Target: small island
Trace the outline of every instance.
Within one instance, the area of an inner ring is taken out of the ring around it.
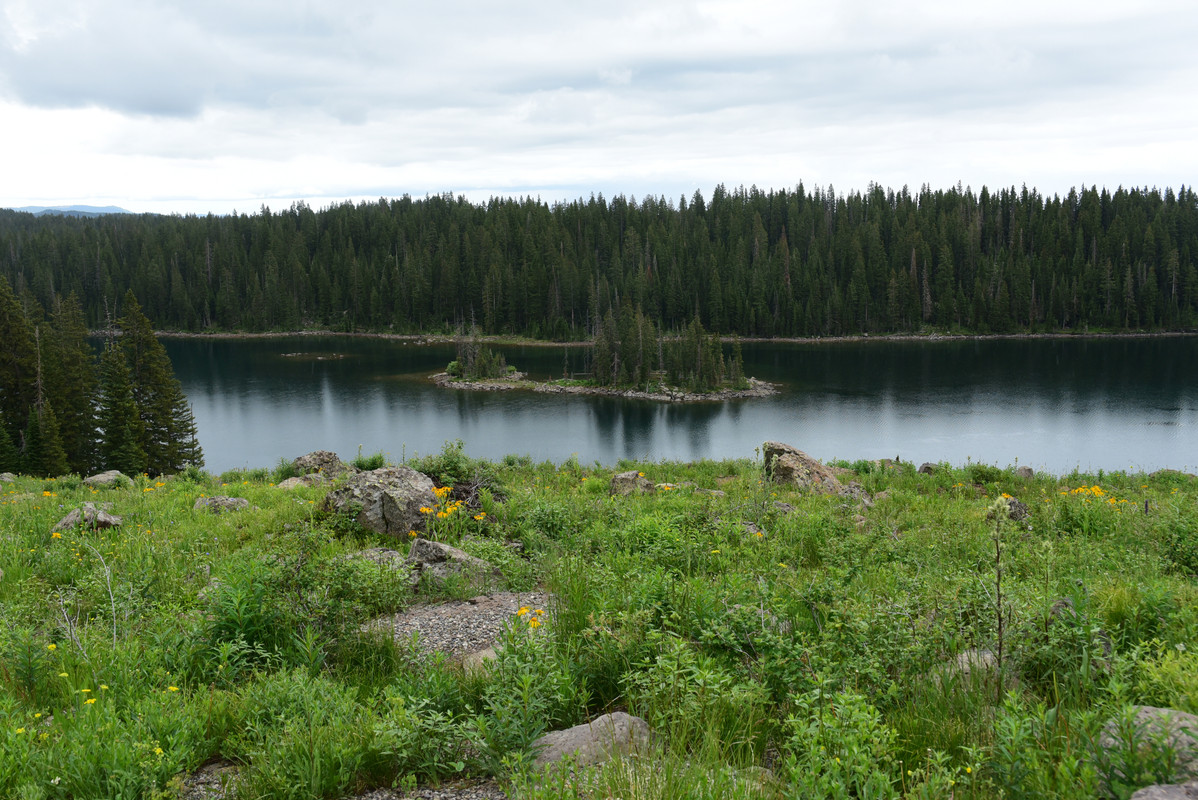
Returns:
[[[768,396],[779,392],[774,384],[745,376],[739,340],[734,340],[731,357],[725,357],[719,336],[707,333],[696,316],[679,336],[659,337],[651,321],[639,311],[625,310],[618,323],[610,312],[597,324],[589,373],[545,381],[532,380],[472,336],[458,346],[457,358],[447,365],[446,371],[430,377],[436,385],[446,388],[481,391],[502,391],[519,389],[558,394],[585,394],[673,402],[697,402]]]

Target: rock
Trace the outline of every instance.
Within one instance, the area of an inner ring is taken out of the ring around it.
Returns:
[[[361,559],[370,561],[380,566],[393,570],[404,569],[408,558],[401,552],[393,549],[382,547],[375,547],[349,554],[347,558]]]
[[[785,514],[792,513],[796,510],[796,507],[791,504],[781,501],[773,501],[773,507],[781,513]]]
[[[198,497],[193,506],[193,510],[207,509],[216,514],[248,508],[250,504],[247,499],[227,496],[214,496],[210,497]]]
[[[775,483],[794,486],[805,489],[810,489],[820,493],[860,497],[863,493],[859,485],[855,484],[844,485],[840,483],[835,470],[795,448],[778,442],[766,442],[763,447],[766,471]]]
[[[1133,745],[1141,752],[1150,749],[1170,748],[1174,754],[1174,773],[1171,780],[1192,781],[1198,777],[1198,716],[1177,710],[1145,706],[1132,706],[1129,710],[1131,731],[1122,719],[1113,719],[1107,722],[1099,739],[1099,746],[1107,757],[1117,764],[1121,761],[1120,752]]]
[[[74,528],[81,524],[87,528],[97,529],[116,527],[122,524],[122,517],[109,513],[109,510],[103,507],[98,507],[90,502],[85,502],[81,508],[74,509],[63,518],[52,528],[52,532],[59,532]],[[103,504],[110,508],[112,504]]]
[[[875,494],[872,499],[875,503],[878,502],[889,499],[891,495],[891,489],[887,489],[882,491]]]
[[[293,461],[293,468],[302,475],[313,473],[319,473],[331,478],[336,478],[345,473],[353,474],[358,472],[357,468],[341,461],[335,452],[321,450],[312,452],[297,458]]]
[[[1030,515],[1030,510],[1028,506],[1014,497],[1006,497],[1007,507],[1007,518],[1013,521],[1020,522],[1026,520]],[[987,514],[987,520],[994,520],[994,512],[990,510]]]
[[[763,533],[759,527],[754,523],[750,521],[741,521],[740,525],[743,531],[747,535],[763,535]]]
[[[983,648],[970,648],[960,653],[949,663],[941,665],[932,672],[930,677],[938,687],[945,682],[955,682],[962,687],[995,688],[998,678],[998,661],[996,656],[991,650]],[[1003,681],[1005,687],[1014,688],[1018,683],[1012,663],[1004,668]]]
[[[714,498],[721,498],[726,497],[726,491],[715,489],[698,489],[696,494]]]
[[[0,474],[0,483],[11,483],[16,481],[16,475],[10,472],[4,472]]]
[[[131,479],[118,470],[109,470],[88,477],[83,480],[83,483],[92,487],[101,487],[122,486],[131,483]]]
[[[627,471],[613,475],[611,481],[610,494],[625,496],[633,494],[650,493],[655,489],[653,482],[646,478],[640,473],[636,471]]]
[[[862,515],[858,514],[853,516],[852,520],[855,526],[859,529],[864,527],[867,522],[867,518]]]
[[[445,544],[425,539],[415,539],[406,561],[413,567],[411,582],[415,587],[423,576],[427,576],[435,587],[441,588],[451,576],[460,576],[474,583],[485,583],[491,580],[501,580],[501,572],[488,562],[470,555],[459,549]]]
[[[277,488],[290,490],[300,487],[309,487],[328,483],[329,479],[323,473],[310,473],[301,476],[288,478],[281,481],[277,484]]]
[[[183,800],[227,800],[235,796],[240,777],[240,768],[230,762],[218,761],[202,766],[194,773],[182,779],[179,797]]]
[[[534,767],[540,767],[560,761],[568,756],[572,756],[575,765],[586,766],[604,763],[616,756],[628,755],[647,750],[651,742],[652,735],[646,722],[642,719],[623,712],[615,712],[598,717],[593,721],[562,730],[548,733],[533,742],[532,749],[536,754],[533,761]]]
[[[1016,476],[1022,479],[1030,479],[1034,477],[1034,471],[1031,467],[1025,466],[1021,466],[1016,469]]]
[[[410,531],[425,530],[425,516],[419,509],[436,507],[437,500],[433,492],[434,484],[429,477],[406,466],[394,466],[358,473],[349,477],[343,486],[332,491],[325,497],[321,507],[327,511],[354,515],[356,521],[364,527],[377,533],[394,537],[407,537]]]
[[[924,462],[917,470],[919,474],[923,474],[932,475],[936,470],[938,465],[928,462]]]
[[[1198,781],[1191,781],[1183,784],[1154,785],[1141,788],[1131,795],[1130,800],[1198,800]]]
[[[494,661],[498,658],[498,653],[494,647],[487,647],[483,649],[467,653],[462,657],[461,662],[463,669],[467,674],[485,671],[487,662]]]

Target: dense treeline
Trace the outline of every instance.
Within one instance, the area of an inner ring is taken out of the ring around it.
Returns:
[[[886,191],[879,187],[847,194],[799,186],[793,190],[716,189],[710,198],[602,198],[550,205],[530,199],[495,199],[481,205],[448,195],[340,205],[317,212],[300,203],[285,211],[221,217],[126,215],[81,219],[0,212],[0,274],[48,309],[71,291],[83,299],[86,324],[99,327],[113,301],[132,288],[158,326],[183,330],[272,330],[316,326],[339,330],[438,331],[477,323],[486,333],[513,333],[545,338],[590,338],[607,312],[638,307],[660,331],[681,331],[697,313],[707,330],[751,336],[827,335],[936,329],[986,332],[1100,329],[1180,329],[1198,325],[1198,199],[1193,190],[1084,190],[1047,198],[1030,189]]]
[[[117,469],[129,475],[171,473],[190,465],[203,465],[194,420],[168,357],[132,292],[126,292],[115,327],[120,336],[108,338],[98,359],[90,344],[81,306],[73,293],[55,303],[49,316],[27,293],[21,302],[4,277],[0,276],[0,472],[17,472],[40,476],[56,476],[71,472],[87,474],[100,469]]]

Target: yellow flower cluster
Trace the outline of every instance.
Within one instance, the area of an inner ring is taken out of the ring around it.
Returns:
[[[517,613],[520,618],[526,620],[530,629],[535,629],[541,625],[544,612],[542,609],[531,610],[526,606],[522,606]]]

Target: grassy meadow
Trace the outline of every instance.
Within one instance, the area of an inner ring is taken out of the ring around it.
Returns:
[[[411,787],[468,775],[497,777],[511,797],[661,798],[1128,797],[1136,787],[1169,780],[1174,753],[1126,727],[1121,748],[1099,749],[1100,727],[1135,703],[1198,712],[1198,479],[1175,472],[1018,477],[1014,470],[970,464],[919,475],[912,464],[844,463],[873,500],[809,495],[769,483],[759,461],[598,465],[473,461],[452,443],[440,453],[408,461],[443,486],[481,486],[474,502],[458,503],[445,491],[427,534],[496,564],[505,576],[494,590],[545,588],[555,599],[545,612],[513,620],[496,661],[477,672],[363,625],[417,604],[472,596],[470,585],[412,589],[404,577],[351,553],[370,547],[408,548],[319,510],[326,488],[279,489],[290,465],[214,476],[197,470],[96,491],[74,476],[0,483],[0,798],[181,798],[185,776],[218,759],[240,766],[236,798],[342,798],[377,787]],[[655,752],[586,771],[530,769],[530,744],[540,735],[615,709],[645,717],[656,734]],[[111,503],[122,527],[51,533],[57,520],[86,501]],[[671,486],[648,495],[609,498],[610,476],[628,468]],[[192,509],[197,497],[223,495],[247,498],[250,509],[221,514]],[[996,654],[996,670],[957,671],[954,660],[976,647]],[[1027,520],[1007,520],[1005,494],[1029,506]]]

